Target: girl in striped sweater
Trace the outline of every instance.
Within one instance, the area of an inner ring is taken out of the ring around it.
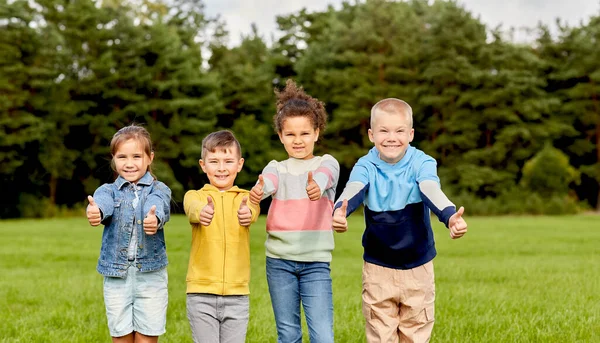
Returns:
[[[289,157],[283,161],[271,161],[264,169],[257,183],[251,190],[250,200],[256,204],[268,196],[273,197],[267,216],[266,273],[278,335],[278,342],[293,343],[302,341],[300,306],[303,305],[311,343],[333,343],[333,307],[330,265],[334,243],[332,227],[332,211],[339,174],[339,163],[331,155],[313,156],[314,146],[325,127],[327,116],[323,103],[308,95],[292,81],[288,80],[283,91],[277,92],[277,112],[274,117],[275,129]]]

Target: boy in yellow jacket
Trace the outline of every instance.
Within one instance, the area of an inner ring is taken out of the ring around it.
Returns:
[[[184,209],[192,228],[192,243],[187,276],[187,314],[194,342],[221,342],[244,343],[249,317],[249,288],[250,272],[249,227],[258,217],[260,210],[258,206],[248,201],[249,191],[241,189],[233,185],[238,172],[242,169],[244,160],[241,156],[241,146],[232,133],[228,131],[219,131],[209,134],[202,142],[202,151],[199,163],[211,183],[201,189],[188,191],[184,198]]]

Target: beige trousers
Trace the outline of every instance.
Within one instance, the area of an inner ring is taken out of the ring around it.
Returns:
[[[368,343],[420,343],[429,342],[434,324],[434,309],[435,291],[433,262],[431,261],[423,265],[407,270],[392,269],[365,262],[363,266],[363,289],[362,293],[363,307],[363,313],[366,320],[366,337]]]

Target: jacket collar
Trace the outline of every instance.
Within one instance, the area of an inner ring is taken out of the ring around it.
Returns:
[[[202,188],[203,191],[222,192],[219,189],[214,186],[210,184],[205,184]],[[239,193],[244,191],[240,189],[239,190],[238,186],[233,185],[230,189],[229,189],[223,192],[230,192]]]
[[[153,176],[149,173],[151,172],[146,172],[142,178],[137,182],[137,184],[146,186],[151,185],[154,180]],[[116,185],[118,189],[122,189],[125,185],[131,184],[132,183],[119,176],[118,177],[115,181],[115,185]]]

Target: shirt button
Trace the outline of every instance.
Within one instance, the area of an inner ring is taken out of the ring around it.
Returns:
[[[143,222],[141,220],[137,220],[137,224],[141,224]]]
[[[137,187],[137,190],[141,190],[141,187]]]

